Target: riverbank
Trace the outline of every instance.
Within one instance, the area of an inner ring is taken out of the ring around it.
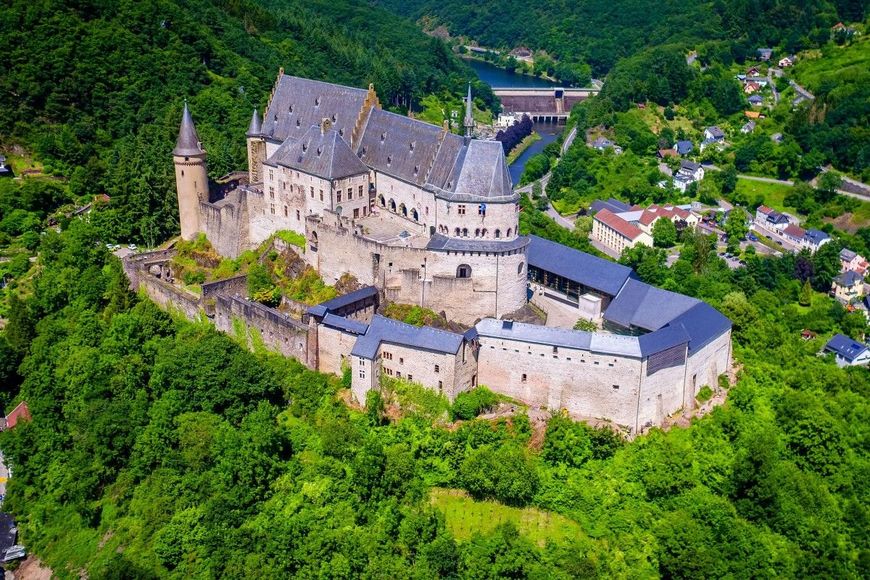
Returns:
[[[510,69],[503,65],[497,60],[491,60],[484,57],[479,54],[469,52],[457,55],[464,60],[487,64],[506,73],[544,81],[554,86],[559,85],[561,81],[557,78],[546,75],[536,75],[530,68],[534,68],[534,60],[528,60],[516,59],[520,65],[514,69]],[[489,53],[497,55],[499,59],[506,57],[503,54],[489,49]]]
[[[541,140],[542,136],[536,131],[534,131],[526,137],[509,152],[506,159],[507,164],[510,165],[516,161],[530,146],[536,142]]]

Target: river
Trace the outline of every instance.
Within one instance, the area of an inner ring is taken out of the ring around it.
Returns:
[[[557,83],[528,75],[517,74],[498,67],[488,62],[475,59],[465,59],[465,61],[476,73],[479,79],[494,88],[543,88],[559,86]]]
[[[518,75],[495,66],[487,62],[474,59],[467,59],[468,64],[474,69],[480,79],[494,88],[543,88],[557,86],[552,82],[547,80],[526,75]],[[509,167],[510,174],[514,185],[518,185],[526,164],[531,157],[539,153],[550,143],[556,140],[563,129],[562,125],[535,123],[532,129],[540,134],[542,138],[534,143],[521,154]]]

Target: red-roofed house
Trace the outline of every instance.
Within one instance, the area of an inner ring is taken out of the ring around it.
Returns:
[[[28,407],[26,401],[22,401],[5,417],[5,428],[8,429],[14,428],[19,421],[31,421],[31,415]]]
[[[594,215],[592,237],[618,254],[622,253],[626,248],[631,248],[638,244],[646,245],[651,247],[653,243],[652,236],[635,225],[621,218],[607,209],[602,209]]]

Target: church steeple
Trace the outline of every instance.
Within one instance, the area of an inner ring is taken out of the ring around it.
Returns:
[[[184,104],[183,114],[176,146],[173,151],[173,155],[185,157],[204,155],[205,151],[202,148],[201,143],[197,134],[186,100]]]
[[[471,89],[471,84],[469,81],[468,85],[466,101],[466,110],[463,124],[465,129],[465,135],[470,137],[474,128],[473,110],[472,107],[473,105]]]
[[[247,133],[245,134],[249,137],[253,137],[262,135],[262,122],[258,113],[258,109],[254,108],[252,116]]]

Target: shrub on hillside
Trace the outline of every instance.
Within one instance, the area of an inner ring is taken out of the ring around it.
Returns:
[[[493,406],[497,403],[498,399],[497,395],[485,387],[479,386],[469,391],[461,393],[457,396],[451,408],[451,416],[453,420],[461,419],[468,420],[475,418],[483,411]]]

